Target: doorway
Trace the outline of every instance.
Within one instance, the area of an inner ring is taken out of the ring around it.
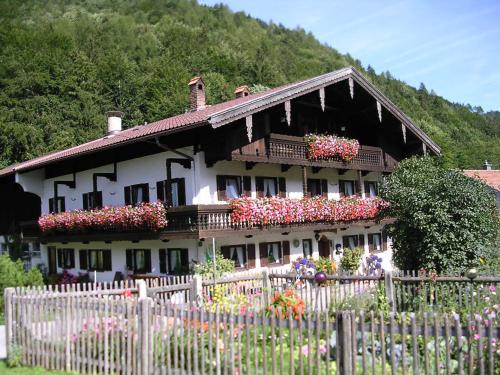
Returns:
[[[322,257],[330,258],[330,240],[324,236],[322,236],[318,243],[319,256]]]

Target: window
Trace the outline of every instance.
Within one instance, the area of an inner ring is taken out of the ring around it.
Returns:
[[[49,201],[49,212],[52,213],[64,212],[65,210],[65,197],[57,197],[57,198],[56,202],[54,198],[50,198]]]
[[[357,192],[357,183],[356,181],[348,180],[340,180],[339,183],[339,188],[340,196],[343,197],[347,197],[355,195]]]
[[[82,195],[83,201],[83,209],[86,210],[90,210],[102,208],[102,191],[99,191],[95,192],[91,192],[85,193]]]
[[[242,268],[246,267],[247,260],[246,247],[245,245],[235,245],[231,246],[225,246],[221,247],[221,252],[225,258],[233,260],[236,268]]]
[[[80,270],[99,271],[112,271],[111,250],[107,249],[90,249],[88,250],[79,250]]]
[[[57,251],[57,263],[58,267],[64,269],[68,269],[75,268],[75,260],[74,249],[64,248],[58,248]]]
[[[271,177],[256,177],[256,185],[257,197],[270,197],[275,196],[286,197],[286,182],[285,178],[279,177],[281,178]]]
[[[281,243],[279,242],[275,242],[271,243],[267,243],[266,246],[266,254],[268,258],[269,264],[277,263],[281,263],[282,254],[281,253]]]
[[[185,190],[185,178],[176,178],[171,180],[171,199],[170,206],[175,207],[182,206],[186,204]],[[157,181],[157,199],[164,202],[167,202],[167,194],[166,190],[167,186],[167,180]]]
[[[135,273],[151,273],[151,249],[126,249],[126,261],[127,269],[131,270]]]
[[[40,247],[40,243],[38,242],[33,242],[32,245],[31,256],[34,257],[40,257],[41,255]]]
[[[357,247],[364,247],[364,235],[362,234],[358,234],[360,235],[355,235],[343,236],[343,249],[348,248],[353,249]]]
[[[365,197],[376,197],[378,194],[378,183],[375,181],[365,181],[364,185],[365,193]]]
[[[313,252],[312,245],[312,240],[310,239],[304,239],[303,241],[302,239],[303,252],[303,256],[306,257],[312,257]]]
[[[8,244],[6,243],[1,243],[0,246],[0,253],[3,254],[8,254]]]
[[[251,196],[251,177],[247,176],[239,177],[241,176],[223,175],[216,176],[217,184],[217,192],[219,201],[225,201],[243,196]]]
[[[318,196],[321,196],[328,197],[328,187],[327,180],[325,179],[308,179],[307,182],[307,189],[310,197]]]
[[[189,268],[188,249],[167,249],[168,261],[168,272],[172,274],[184,274],[189,272]]]
[[[149,185],[146,183],[142,184],[138,184],[124,187],[125,203],[127,205],[136,205],[140,203],[149,203]]]
[[[369,248],[370,252],[375,252],[382,251],[382,237],[381,233],[374,233],[372,234],[368,234],[368,240]]]

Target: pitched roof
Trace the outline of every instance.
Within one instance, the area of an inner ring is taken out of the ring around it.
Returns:
[[[473,177],[481,180],[489,186],[495,190],[500,191],[500,170],[463,170],[464,174],[470,177]]]
[[[116,134],[104,137],[70,148],[48,154],[23,162],[12,165],[0,170],[0,177],[41,167],[59,161],[107,149],[169,133],[209,124],[215,128],[282,102],[318,89],[327,85],[347,79],[352,79],[370,93],[378,101],[404,124],[436,153],[440,153],[440,148],[399,109],[375,87],[353,68],[349,67],[301,81],[281,86],[265,91],[209,106],[199,111],[189,112],[147,124],[126,129]]]

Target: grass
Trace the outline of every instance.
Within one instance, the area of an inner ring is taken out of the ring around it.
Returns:
[[[55,371],[51,371],[40,368],[23,367],[9,368],[5,362],[6,361],[0,361],[0,374],[5,375],[68,375],[73,373]]]

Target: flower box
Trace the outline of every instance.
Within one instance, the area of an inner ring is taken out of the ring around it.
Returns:
[[[358,141],[354,139],[351,139],[329,135],[308,134],[303,138],[307,144],[307,157],[311,160],[318,160],[339,159],[345,162],[351,162],[358,154],[360,145]]]

